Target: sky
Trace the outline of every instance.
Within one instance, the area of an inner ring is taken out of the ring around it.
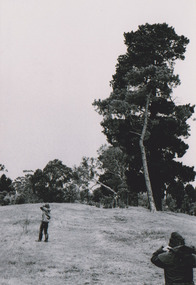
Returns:
[[[187,36],[190,40],[185,56],[185,60],[177,63],[175,71],[180,77],[181,85],[174,90],[173,95],[177,104],[196,103],[196,82],[196,0],[16,0],[0,0],[0,164],[4,164],[7,170],[6,175],[12,179],[24,175],[23,170],[30,170],[43,169],[50,160],[58,159],[68,166],[79,165],[83,156],[96,157],[97,151],[106,141],[100,125],[102,118],[95,110],[92,104],[95,99],[103,99],[109,97],[111,90],[109,83],[115,71],[118,56],[126,52],[123,33],[137,30],[139,25],[161,23],[166,22],[169,26],[173,26],[177,34]],[[189,144],[189,149],[182,161],[187,165],[196,167],[196,152],[195,148],[196,132],[196,122],[191,119],[191,137],[185,142]]]

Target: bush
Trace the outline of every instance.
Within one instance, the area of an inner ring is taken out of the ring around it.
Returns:
[[[1,192],[0,193],[0,205],[4,206],[5,205],[9,205],[10,203],[10,201],[8,197],[7,196],[7,192],[5,191]]]
[[[138,206],[145,207],[143,208],[148,208],[149,210],[149,205],[147,193],[145,191],[144,193],[140,192],[138,195]]]
[[[89,202],[88,200],[88,205],[93,206],[95,206],[95,202],[94,202],[90,200]]]
[[[101,206],[101,204],[97,202],[96,201],[95,206],[98,208],[102,207]]]
[[[173,212],[176,212],[177,210],[177,204],[175,199],[169,194],[168,194],[165,200],[163,200],[162,206],[163,210],[169,210]]]
[[[113,206],[113,198],[111,197],[104,197],[102,201],[103,205],[103,208],[108,209],[108,208],[112,208]]]
[[[126,208],[128,206],[121,200],[119,200],[118,203],[119,208]]]
[[[196,216],[196,203],[195,201],[192,205],[191,210],[192,215]]]
[[[24,204],[26,202],[25,195],[21,194],[17,196],[16,196],[15,200],[15,204]]]

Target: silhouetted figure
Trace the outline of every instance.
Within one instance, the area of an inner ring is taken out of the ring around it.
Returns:
[[[185,245],[185,241],[183,237],[177,232],[173,232],[171,235],[168,246],[164,247],[163,246],[155,252],[154,252],[152,257],[151,262],[157,266],[164,269],[165,281],[165,285],[194,285],[193,278],[193,270],[196,266],[196,252],[194,247],[189,247]]]
[[[45,240],[43,241],[48,242],[49,235],[48,234],[48,227],[51,216],[50,215],[50,208],[49,204],[46,204],[39,208],[42,210],[42,220],[40,226],[39,237],[38,241],[42,241],[43,233],[44,230]]]

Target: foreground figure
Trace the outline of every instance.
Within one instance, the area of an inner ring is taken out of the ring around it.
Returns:
[[[43,206],[39,208],[42,210],[42,220],[40,226],[39,237],[38,241],[42,241],[43,233],[44,230],[45,240],[43,241],[48,242],[49,235],[48,234],[48,227],[51,216],[50,215],[50,208],[49,204],[46,204]]]
[[[193,278],[193,270],[196,266],[196,251],[194,247],[189,247],[185,245],[184,239],[181,235],[174,231],[171,235],[169,242],[169,246],[163,247],[154,252],[152,257],[151,262],[157,266],[164,269],[165,279],[165,285],[194,285]]]

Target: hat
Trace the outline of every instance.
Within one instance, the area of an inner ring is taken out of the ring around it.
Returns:
[[[173,232],[171,235],[169,242],[169,246],[172,247],[180,246],[181,245],[185,245],[185,241],[183,237],[178,233],[177,232]]]
[[[43,206],[48,209],[50,208],[50,205],[48,203]]]

